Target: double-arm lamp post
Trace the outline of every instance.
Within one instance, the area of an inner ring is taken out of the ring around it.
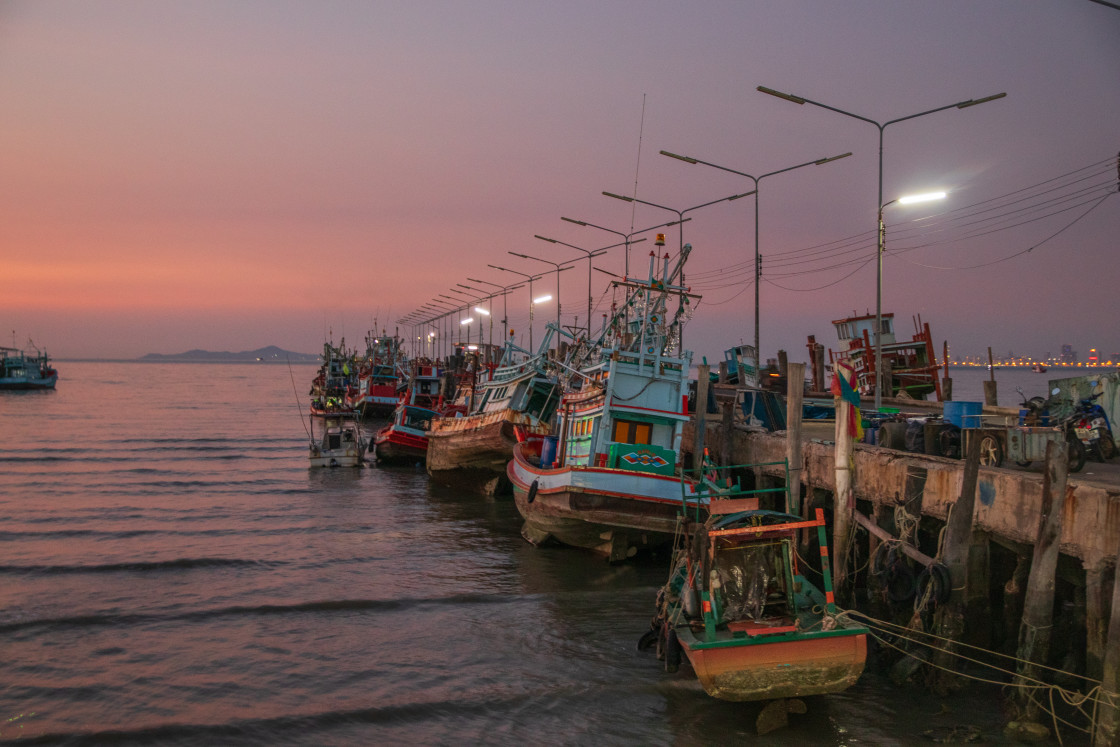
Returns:
[[[883,202],[883,132],[889,125],[953,108],[962,109],[1002,98],[1007,94],[1003,92],[978,99],[971,99],[943,106],[881,123],[866,117],[799,96],[782,92],[763,86],[757,86],[758,91],[801,105],[808,103],[876,126],[879,133],[879,151],[877,211],[881,217]],[[881,385],[882,361],[882,344],[881,340],[882,322],[882,249],[878,253],[877,269],[876,328],[875,332],[876,346],[875,368],[876,372],[875,393],[875,410],[881,409],[882,403]]]
[[[509,251],[508,253],[517,257],[541,262],[552,265],[556,268],[555,272],[557,281],[556,302],[556,320],[557,336],[560,331],[561,308],[560,295],[560,272],[571,268],[570,262],[557,263],[552,261],[525,254]],[[560,339],[558,335],[556,341],[557,354],[559,354]],[[531,303],[536,304],[535,299]]]
[[[535,355],[535,349],[533,345],[533,282],[543,277],[543,274],[537,275],[531,275],[507,268],[490,264],[487,264],[488,267],[518,275],[527,279],[529,290],[529,346],[530,356]],[[508,327],[506,334],[509,335]]]
[[[754,325],[755,371],[756,378],[761,376],[760,357],[760,281],[761,271],[759,241],[759,183],[764,178],[811,165],[822,165],[851,156],[851,152],[831,157],[823,158],[763,174],[756,177],[746,173],[688,156],[683,156],[662,150],[660,154],[692,164],[701,164],[751,179],[755,188],[754,251],[755,259],[754,263],[755,303]],[[745,380],[741,378],[741,383]]]
[[[497,288],[502,292],[494,296],[501,295],[503,299],[503,317],[502,321],[503,329],[503,346],[508,334],[508,321],[507,298],[510,291],[523,287],[523,284],[519,282],[510,285],[504,286],[484,280],[467,277],[472,282],[484,284]],[[492,319],[491,321],[491,344],[492,342]]]
[[[554,239],[538,235],[534,235],[535,238],[551,243],[575,249],[582,252],[587,256],[588,262],[588,295],[587,318],[587,336],[590,340],[591,332],[592,292],[592,258],[604,254],[609,249],[626,244],[627,242],[618,243],[595,250],[588,250],[581,247]]]

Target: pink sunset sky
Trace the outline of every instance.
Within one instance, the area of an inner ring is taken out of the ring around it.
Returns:
[[[948,191],[942,202],[887,208],[882,305],[906,332],[917,314],[959,355],[1057,353],[1062,343],[1120,353],[1118,241],[1120,236],[1120,8],[1087,0],[672,2],[413,2],[144,2],[34,0],[0,5],[0,83],[2,150],[0,344],[35,342],[56,357],[126,358],[191,349],[244,350],[270,345],[315,353],[328,335],[357,343],[374,324],[392,331],[398,319],[470,277],[506,284],[517,279],[487,264],[538,273],[549,266],[509,255],[510,250],[562,263],[581,253],[533,238],[536,233],[591,250],[617,242],[613,235],[559,220],[564,215],[624,232],[673,219],[670,212],[604,197],[604,189],[681,210],[753,188],[743,177],[661,156],[664,149],[756,175],[851,151],[852,157],[763,179],[759,205],[762,355],[804,360],[806,334],[833,344],[832,319],[875,310],[875,236],[879,161],[877,127],[813,105],[799,105],[756,91],[762,85],[882,122],[1006,91],[1007,97],[965,109],[952,108],[886,127],[883,164],[884,202],[911,192]],[[687,346],[710,360],[754,334],[754,197],[696,210],[684,228],[690,285],[704,297],[684,335]],[[587,316],[587,260],[560,276],[563,323]],[[509,320],[523,342],[529,300],[526,288],[509,296]],[[610,303],[606,274],[594,273],[597,320]],[[621,274],[622,249],[610,249],[595,265]],[[653,239],[634,248],[632,268],[643,265]],[[546,305],[536,316],[536,339],[556,309]],[[555,293],[554,276],[538,283]]]

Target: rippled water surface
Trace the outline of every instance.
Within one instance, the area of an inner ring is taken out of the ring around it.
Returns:
[[[314,369],[307,366],[63,362],[56,392],[0,393],[0,738],[71,744],[730,744],[888,744],[920,741],[923,730],[966,724],[998,729],[998,708],[958,699],[952,708],[917,691],[898,694],[874,674],[841,695],[810,699],[810,710],[782,732],[755,737],[756,706],[717,702],[703,693],[688,667],[666,675],[652,654],[636,650],[667,569],[663,558],[611,567],[582,551],[527,546],[512,501],[489,501],[430,485],[422,469],[309,470],[300,411]]]

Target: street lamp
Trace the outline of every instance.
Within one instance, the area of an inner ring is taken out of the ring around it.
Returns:
[[[882,260],[885,248],[885,226],[883,216],[884,209],[895,202],[905,205],[944,199],[947,193],[941,191],[900,197],[883,204],[878,208],[878,228],[877,263],[880,269],[877,275],[877,299],[881,299],[882,287]],[[880,408],[881,400],[881,390],[884,384],[882,373],[882,315],[881,304],[877,302],[876,325],[875,373],[876,409]]]
[[[533,346],[533,305],[532,301],[533,293],[533,281],[542,278],[543,274],[534,276],[504,267],[488,264],[487,266],[492,268],[519,275],[527,279],[529,288],[530,305],[529,308],[529,344],[530,356],[535,355],[535,350]],[[507,335],[509,334],[507,328]]]
[[[492,294],[491,298],[500,295],[503,297],[503,317],[502,321],[503,329],[503,348],[505,340],[509,336],[508,327],[507,298],[510,291],[524,286],[520,283],[504,286],[488,281],[467,277],[472,282],[481,283],[495,287],[503,292],[500,294]],[[490,341],[492,345],[492,335],[493,319],[491,319],[491,330]]]
[[[588,295],[587,318],[587,335],[589,340],[591,335],[590,320],[592,309],[592,258],[606,253],[607,250],[624,244],[628,245],[628,242],[617,243],[594,251],[590,250],[551,238],[538,235],[534,235],[535,238],[548,242],[572,248],[581,251],[587,256],[588,262]]]
[[[526,259],[538,261],[552,265],[556,268],[557,286],[556,303],[557,307],[556,320],[557,335],[559,335],[560,329],[561,308],[560,295],[560,272],[563,270],[571,269],[570,262],[558,263],[529,255],[508,251],[511,255]],[[535,304],[550,300],[550,297],[543,297],[540,299],[534,299],[533,303]],[[559,356],[560,342],[559,336],[556,337],[556,344],[557,356]]]
[[[626,245],[624,265],[624,276],[628,276],[629,268],[629,249],[631,244],[636,244],[647,239],[644,238],[632,241],[631,237],[660,228],[665,228],[677,225],[678,221],[672,221],[660,224],[628,233],[625,233],[593,224],[589,222],[561,216],[561,220],[585,227],[591,227],[614,234],[623,238]],[[685,219],[685,222],[692,219]]]
[[[876,126],[879,133],[878,189],[877,205],[881,211],[883,204],[883,135],[886,127],[893,124],[953,108],[962,109],[1006,97],[1005,92],[977,99],[972,99],[943,106],[881,123],[866,117],[802,97],[777,91],[763,86],[757,86],[758,91],[801,105],[808,103]],[[876,349],[876,368],[875,409],[879,410],[882,404],[881,389],[878,379],[881,371],[881,344],[879,340],[881,332],[881,317],[882,257],[880,252],[877,267],[877,295],[876,306],[877,310]]]
[[[851,152],[836,156],[819,159],[756,176],[691,157],[678,155],[661,149],[660,154],[692,164],[701,164],[749,178],[753,181],[755,189],[755,218],[754,222],[755,236],[754,240],[755,268],[755,310],[754,327],[755,368],[756,384],[761,384],[760,349],[760,287],[761,265],[759,242],[759,182],[764,178],[811,165],[822,165],[851,156]],[[744,372],[740,372],[740,386],[745,382]]]

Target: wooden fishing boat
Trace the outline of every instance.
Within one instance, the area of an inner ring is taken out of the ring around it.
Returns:
[[[883,313],[882,318],[882,357],[884,369],[891,377],[890,392],[884,391],[885,396],[907,396],[914,399],[923,399],[933,392],[939,402],[942,398],[939,374],[929,324],[921,322],[920,318],[915,319],[915,332],[910,340],[898,340],[895,334],[893,313]],[[875,387],[876,346],[874,334],[876,315],[870,314],[832,321],[843,349],[836,352],[829,350],[830,362],[847,361],[856,372],[860,394],[873,394]]]
[[[22,350],[16,348],[0,347],[0,390],[17,390],[54,389],[58,379],[58,374],[51,364],[48,356],[45,352],[37,351],[35,356],[30,356]]]
[[[410,393],[408,398],[410,402],[402,401],[395,410],[392,423],[378,430],[373,440],[373,448],[377,462],[385,465],[400,464],[411,465],[425,462],[428,446],[428,431],[433,420],[440,415],[436,411],[413,404],[414,398]]]
[[[668,584],[659,592],[658,613],[651,632],[643,640],[656,639],[667,670],[675,671],[682,649],[705,691],[713,697],[733,701],[754,701],[832,693],[846,689],[859,679],[865,664],[867,629],[840,615],[833,598],[830,563],[821,508],[810,522],[790,513],[758,509],[760,491],[722,490],[707,493],[709,514],[704,522],[684,521]],[[822,566],[823,594],[801,571],[796,550],[799,531],[816,527]]]
[[[353,407],[347,402],[347,395],[356,387],[358,366],[353,352],[346,350],[344,338],[336,348],[331,342],[325,342],[321,366],[312,382],[310,412],[312,416],[321,417],[343,415],[354,413]]]
[[[523,536],[536,545],[553,538],[563,543],[600,552],[613,561],[634,555],[639,549],[671,544],[683,489],[678,467],[683,424],[688,420],[687,395],[691,353],[679,348],[679,330],[689,310],[686,288],[674,284],[692,247],[687,245],[671,272],[667,254],[660,274],[652,252],[648,279],[616,281],[629,294],[625,303],[613,309],[612,318],[577,370],[570,370],[559,409],[559,437],[544,439],[539,448],[532,440],[518,445],[507,468],[517,507],[524,519]],[[668,302],[680,297],[677,315],[668,312]],[[684,484],[686,499],[692,485]]]
[[[316,420],[311,420],[312,428],[309,449],[310,466],[314,468],[319,467],[362,467],[367,444],[356,417],[351,414],[328,414],[321,418],[319,436],[314,435]]]
[[[366,351],[357,364],[357,374],[354,383],[347,388],[345,403],[347,407],[358,412],[361,417],[367,419],[392,417],[407,381],[408,361],[402,348],[400,337],[389,335],[383,330],[380,335],[370,332],[366,338]]]
[[[429,435],[426,469],[434,480],[494,494],[507,493],[506,470],[513,448],[521,438],[546,435],[551,432],[550,422],[559,398],[559,386],[555,375],[547,373],[547,342],[552,336],[547,334],[538,355],[523,361],[498,367],[478,377],[456,404],[467,413],[460,412],[433,420]]]

